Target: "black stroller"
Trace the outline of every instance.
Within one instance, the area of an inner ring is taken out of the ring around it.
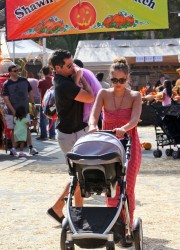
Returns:
[[[130,225],[128,198],[126,192],[126,173],[128,166],[128,161],[130,157],[131,139],[128,135],[122,140],[117,139],[112,133],[112,131],[102,131],[100,132],[88,134],[80,138],[75,144],[71,152],[67,153],[67,159],[69,166],[69,172],[72,177],[68,197],[66,198],[67,218],[63,219],[60,243],[61,250],[74,250],[76,245],[82,248],[94,249],[104,247],[108,250],[115,250],[115,244],[119,242],[125,247],[132,246],[134,241],[135,250],[143,250],[143,240],[142,221],[139,217],[135,220],[133,229],[131,232]],[[92,194],[100,195],[104,194],[108,197],[113,197],[116,192],[116,185],[120,186],[120,193],[118,207],[105,207],[107,206],[95,207],[90,206],[78,207],[72,206],[73,195],[78,182],[79,182],[82,197],[87,198]]]
[[[159,107],[157,108],[152,102],[151,105],[155,110],[155,124],[154,122],[156,136],[157,148],[153,153],[153,154],[155,158],[160,158],[162,155],[162,151],[158,148],[161,147],[168,146],[170,147],[164,151],[167,156],[171,156],[175,159],[180,158],[180,149],[177,144],[180,144],[180,105],[176,104],[166,107]],[[177,151],[176,151],[171,148],[172,146],[176,146],[177,147]]]

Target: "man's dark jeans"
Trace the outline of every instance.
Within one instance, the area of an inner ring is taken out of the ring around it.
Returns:
[[[56,133],[55,132],[55,121],[51,121],[53,120],[47,118],[43,113],[42,106],[40,109],[40,132],[41,130],[40,137],[42,138],[46,138],[48,137],[48,133],[49,131],[49,135],[50,139],[51,137],[55,137]],[[48,132],[47,129],[47,123],[48,125],[48,130],[49,130]]]

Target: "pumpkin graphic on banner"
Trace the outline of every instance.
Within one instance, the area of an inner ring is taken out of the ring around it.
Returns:
[[[95,23],[96,19],[96,11],[93,5],[92,5],[88,2],[83,2],[79,1],[79,3],[72,8],[69,15],[71,22],[74,27],[75,28],[81,30],[85,30],[89,28]]]

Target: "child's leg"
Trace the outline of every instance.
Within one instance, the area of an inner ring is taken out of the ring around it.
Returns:
[[[20,148],[19,157],[26,157],[26,154],[23,152],[24,148],[25,142],[21,141],[19,142]]]
[[[17,144],[14,139],[14,129],[12,129],[10,134],[11,136],[12,147],[16,148]]]
[[[32,122],[33,128],[35,130],[37,130],[37,126],[38,118],[34,118]]]
[[[24,148],[24,142],[22,140],[20,143],[20,151],[23,152]]]

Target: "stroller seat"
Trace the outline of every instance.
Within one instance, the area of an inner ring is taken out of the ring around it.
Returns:
[[[78,180],[80,184],[81,192],[82,197],[86,197],[90,194],[95,194],[99,195],[102,193],[106,193],[107,197],[111,197],[115,196],[116,184],[119,177],[125,175],[125,170],[124,165],[125,157],[124,159],[125,152],[124,148],[120,141],[114,136],[110,134],[99,132],[92,134],[88,134],[80,138],[75,144],[71,152],[67,154],[67,158],[73,162],[72,169],[77,175]]]

